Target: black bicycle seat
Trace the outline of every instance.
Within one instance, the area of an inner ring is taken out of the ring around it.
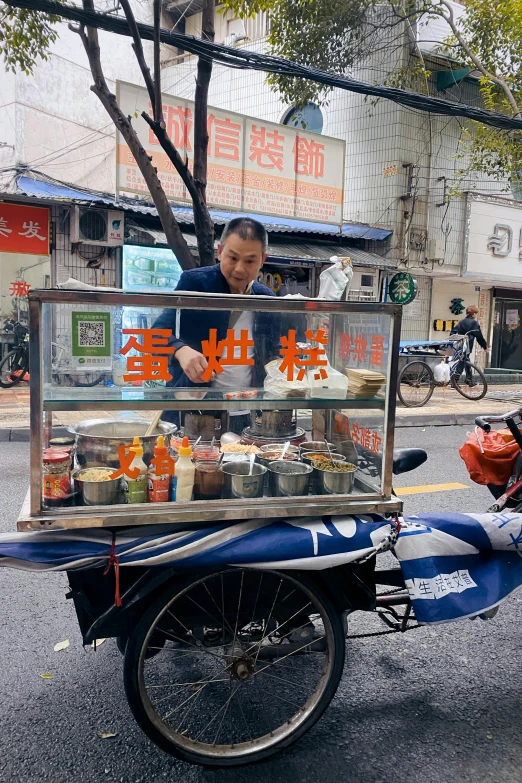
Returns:
[[[394,450],[393,467],[393,474],[397,475],[411,471],[423,464],[427,459],[427,453],[423,449],[415,448],[406,448],[402,449]]]

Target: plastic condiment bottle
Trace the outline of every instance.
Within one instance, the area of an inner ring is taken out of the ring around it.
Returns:
[[[129,467],[130,470],[136,468],[140,471],[136,478],[132,479],[127,475],[124,476],[123,483],[123,490],[126,503],[133,504],[147,502],[147,467],[143,459],[143,449],[139,437],[136,436],[129,450],[131,454],[134,453],[134,457]]]
[[[184,437],[181,445],[178,451],[179,458],[176,464],[175,471],[177,480],[175,502],[187,502],[192,500],[195,472],[195,467],[191,459],[192,453],[192,449],[189,444],[188,437]]]
[[[152,503],[169,501],[170,481],[171,476],[167,473],[159,475],[156,473],[157,467],[151,465],[148,474],[148,501]],[[157,440],[157,443],[154,449],[154,456],[157,461],[168,457],[168,448],[165,446],[164,437],[160,435]]]

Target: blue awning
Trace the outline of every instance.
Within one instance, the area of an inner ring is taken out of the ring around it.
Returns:
[[[262,223],[269,233],[276,232],[294,233],[299,232],[337,236],[341,235],[348,238],[383,241],[392,234],[392,230],[357,224],[346,223],[341,226],[295,219],[287,217],[277,217],[258,214],[226,211],[210,209],[211,217],[216,224],[223,225],[233,218],[245,216],[255,219]],[[96,193],[79,189],[71,186],[21,175],[17,177],[18,194],[49,200],[68,201],[84,204],[104,204],[112,208],[157,216],[157,210],[141,198],[121,197],[117,200],[108,194]],[[184,224],[194,224],[193,209],[187,205],[172,204],[172,210],[178,222]]]

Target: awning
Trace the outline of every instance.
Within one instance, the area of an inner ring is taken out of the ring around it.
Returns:
[[[293,266],[312,267],[328,263],[332,256],[350,256],[355,267],[361,267],[391,271],[397,268],[396,263],[379,255],[353,247],[341,246],[330,243],[317,243],[301,241],[291,243],[269,240],[268,249],[268,262],[279,263],[284,266]],[[133,230],[149,235],[155,244],[168,245],[164,232],[142,226],[138,221],[131,221],[126,224],[131,235],[130,239],[131,243]],[[198,244],[194,234],[182,233],[190,249],[196,250]],[[215,245],[216,249],[218,243],[216,239]]]
[[[48,200],[66,201],[82,204],[103,204],[115,209],[157,216],[157,210],[142,199],[121,196],[118,200],[109,194],[97,193],[58,183],[22,175],[17,177],[17,194]],[[311,233],[381,241],[389,237],[392,233],[390,229],[374,227],[362,224],[346,223],[341,226],[307,221],[284,217],[276,217],[250,213],[234,212],[210,209],[211,217],[216,224],[223,225],[233,218],[244,216],[254,218],[264,225],[269,233],[276,232]],[[178,223],[194,225],[193,208],[181,204],[172,204],[172,210]]]

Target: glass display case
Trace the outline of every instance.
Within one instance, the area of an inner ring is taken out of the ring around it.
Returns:
[[[19,520],[19,529],[106,527],[151,524],[199,524],[251,518],[303,517],[396,511],[402,507],[391,491],[396,385],[401,310],[397,305],[342,302],[297,298],[179,293],[163,294],[90,291],[39,290],[30,292],[31,487]]]

